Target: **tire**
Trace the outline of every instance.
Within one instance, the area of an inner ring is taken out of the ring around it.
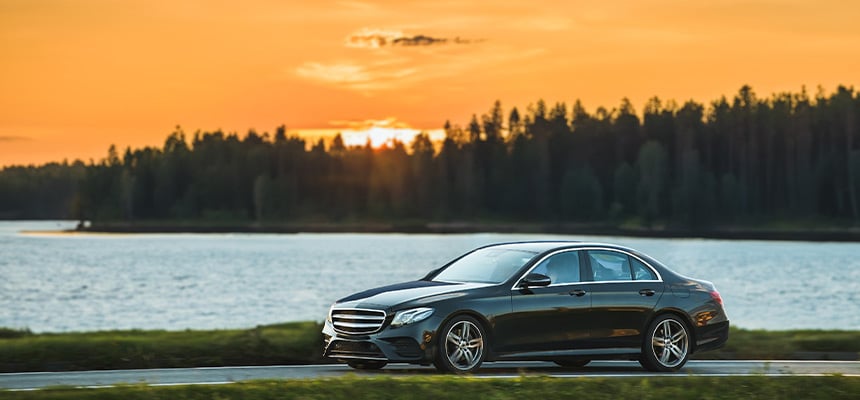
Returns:
[[[574,359],[561,359],[559,360],[554,360],[553,362],[562,367],[571,368],[580,368],[586,366],[591,360],[584,359],[580,360]]]
[[[691,338],[690,331],[685,322],[675,315],[668,314],[657,317],[649,326],[642,344],[642,352],[639,362],[646,370],[657,372],[674,372],[679,370],[689,359],[691,347]]]
[[[359,370],[378,370],[382,368],[387,364],[385,361],[365,360],[354,360],[346,362],[351,368]]]
[[[486,355],[485,343],[486,333],[480,322],[474,318],[466,315],[460,315],[446,322],[439,331],[442,334],[438,336],[434,364],[437,369],[443,372],[465,374],[473,372],[479,368],[484,360]]]

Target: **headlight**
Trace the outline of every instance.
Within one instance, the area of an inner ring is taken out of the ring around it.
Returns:
[[[432,315],[435,309],[431,308],[423,307],[425,308],[418,308],[400,311],[396,313],[392,321],[391,326],[396,327],[413,323],[419,322],[426,319]]]

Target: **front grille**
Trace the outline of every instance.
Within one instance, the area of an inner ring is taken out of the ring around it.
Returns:
[[[380,310],[360,309],[333,309],[331,312],[332,325],[336,331],[341,333],[358,335],[374,333],[381,329],[386,319],[386,313]]]
[[[358,341],[348,341],[334,340],[329,346],[327,354],[328,357],[337,358],[349,358],[372,359],[386,359],[384,353],[374,344],[370,342]]]

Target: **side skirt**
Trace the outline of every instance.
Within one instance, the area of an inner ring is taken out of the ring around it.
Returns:
[[[548,360],[571,357],[572,358],[624,358],[627,356],[638,356],[641,352],[641,348],[616,348],[594,349],[580,349],[552,351],[523,352],[503,354],[497,354],[494,360],[505,361],[542,360]]]

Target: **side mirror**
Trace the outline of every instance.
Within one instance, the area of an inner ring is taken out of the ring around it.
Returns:
[[[551,284],[551,278],[545,275],[536,273],[530,273],[523,278],[520,282],[518,286],[522,288],[533,287],[543,287],[547,286]]]

